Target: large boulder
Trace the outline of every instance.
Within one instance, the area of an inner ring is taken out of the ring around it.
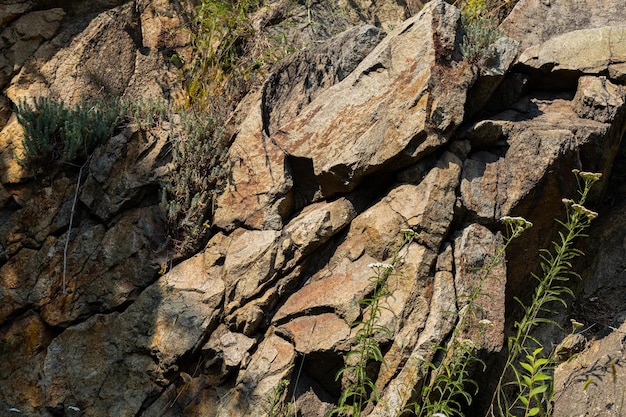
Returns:
[[[376,27],[364,26],[346,31],[329,42],[296,54],[280,65],[264,84],[262,92],[252,100],[253,104],[247,111],[247,117],[238,125],[235,140],[230,147],[229,159],[232,166],[231,179],[225,192],[220,196],[214,219],[215,224],[221,228],[230,229],[240,223],[256,228],[280,229],[293,210],[296,197],[293,192],[293,176],[303,169],[303,164],[298,161],[287,159],[284,151],[268,136],[277,131],[282,123],[298,115],[312,100],[334,84],[344,79],[381,39],[382,34]]]
[[[301,166],[294,171],[296,183],[317,184],[320,190],[311,197],[327,197],[354,189],[368,175],[391,167],[398,168],[416,161],[448,141],[452,132],[463,120],[465,97],[474,77],[470,67],[459,59],[457,34],[460,18],[459,10],[438,1],[431,3],[418,15],[408,20],[391,32],[349,76],[317,97],[300,115],[282,126],[272,137],[273,141]]]
[[[624,41],[626,37],[626,26],[604,26],[599,28],[578,30],[555,36],[544,42],[530,47],[523,52],[519,58],[520,63],[531,68],[543,70],[556,74],[579,73],[593,75],[608,75],[610,79],[622,82],[626,81],[626,47]]]

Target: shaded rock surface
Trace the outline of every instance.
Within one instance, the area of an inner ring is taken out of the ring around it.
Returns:
[[[591,329],[578,357],[557,369],[554,415],[599,415],[619,410],[610,392],[621,392],[624,324],[624,216],[626,156],[622,142],[626,130],[623,34],[626,17],[616,2],[602,1],[612,13],[587,1],[520,0],[502,27],[510,38],[498,41],[499,62],[490,67],[470,65],[459,53],[462,33],[459,10],[441,0],[428,3],[420,13],[422,1],[362,3],[336,19],[334,27],[308,27],[304,5],[293,10],[299,42],[316,41],[276,66],[261,87],[250,93],[237,109],[229,155],[230,182],[217,200],[211,238],[198,253],[182,261],[169,252],[161,195],[161,184],[171,170],[169,152],[177,131],[174,120],[145,131],[126,125],[96,151],[83,169],[67,168],[45,178],[35,177],[15,160],[23,150],[21,131],[11,108],[20,100],[46,95],[75,104],[83,94],[177,99],[179,92],[172,54],[190,57],[190,37],[184,29],[191,5],[184,2],[74,2],[59,9],[12,0],[0,12],[0,220],[0,415],[15,409],[30,416],[82,415],[87,416],[230,416],[267,415],[272,397],[295,402],[301,416],[323,416],[336,402],[343,383],[335,378],[359,331],[353,324],[371,313],[359,302],[374,291],[371,263],[398,261],[387,283],[391,295],[383,300],[379,331],[373,335],[382,348],[385,364],[371,369],[382,400],[366,411],[373,416],[398,416],[425,380],[417,370],[453,332],[464,297],[478,285],[480,269],[503,244],[500,216],[524,216],[536,225],[510,246],[506,264],[495,268],[479,300],[484,317],[495,324],[475,342],[487,356],[501,351],[517,298],[531,292],[538,248],[547,246],[556,233],[551,219],[564,216],[560,198],[576,196],[573,168],[604,173],[604,179],[591,198],[602,216],[585,248],[580,296],[569,314]],[[283,3],[274,1],[255,15],[255,24],[287,21]],[[291,382],[283,394],[275,391],[283,379]],[[407,229],[414,239],[399,250]],[[339,27],[357,25],[327,40]],[[548,342],[558,344],[563,335],[557,331]],[[313,16],[324,11],[311,4]]]

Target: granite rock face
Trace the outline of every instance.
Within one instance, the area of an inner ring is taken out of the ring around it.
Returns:
[[[471,65],[460,54],[463,31],[458,10],[444,1],[420,2],[363,2],[334,23],[354,26],[332,38],[307,27],[304,5],[293,10],[301,38],[316,40],[274,67],[262,85],[244,98],[230,123],[229,182],[216,202],[210,240],[188,260],[175,257],[169,250],[161,187],[171,168],[169,152],[178,130],[174,120],[146,130],[124,125],[83,166],[60,170],[43,179],[24,169],[16,160],[22,150],[22,133],[11,106],[44,94],[74,104],[84,95],[108,94],[178,100],[177,73],[170,56],[189,57],[191,39],[184,28],[192,2],[140,1],[133,2],[99,1],[89,8],[79,1],[60,9],[17,0],[0,10],[0,261],[0,413],[50,417],[60,415],[143,417],[266,415],[282,381],[291,381],[281,398],[297,403],[299,416],[323,416],[335,405],[342,387],[335,377],[358,334],[359,322],[371,312],[360,302],[374,291],[372,263],[396,261],[378,324],[385,328],[374,335],[384,354],[384,365],[370,368],[382,400],[365,411],[368,416],[398,416],[425,380],[417,370],[453,332],[466,297],[481,281],[478,271],[504,244],[501,216],[523,216],[535,224],[507,249],[507,263],[494,268],[479,301],[493,326],[479,335],[467,333],[486,357],[493,358],[502,350],[516,297],[526,297],[532,288],[538,248],[548,246],[556,231],[553,219],[563,217],[561,198],[576,196],[573,167],[605,175],[591,199],[602,218],[585,249],[580,299],[569,313],[607,339],[576,344],[581,356],[558,368],[554,415],[594,414],[617,405],[601,393],[620,388],[619,347],[625,311],[623,277],[626,158],[622,142],[626,129],[623,7],[607,13],[585,1],[520,0],[502,27],[509,37],[498,40],[498,62]],[[255,24],[286,20],[282,2],[273,2],[255,16]],[[592,377],[588,398],[579,402],[581,388]],[[549,342],[557,345],[565,335],[551,333]],[[544,26],[543,12],[559,25]],[[584,20],[578,13],[585,7],[592,11]],[[407,232],[412,240],[400,247]]]
[[[522,42],[523,49],[540,44],[556,36],[582,29],[593,29],[614,26],[623,26],[626,16],[626,12],[618,0],[531,0],[520,0],[502,25],[507,36]]]

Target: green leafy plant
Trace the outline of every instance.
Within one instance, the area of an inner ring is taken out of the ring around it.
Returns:
[[[209,113],[198,113],[186,111],[181,114],[182,131],[173,144],[172,155],[174,170],[164,185],[163,205],[166,209],[172,237],[177,248],[184,254],[193,252],[208,234],[215,197],[222,190],[226,173],[225,165],[227,150],[221,120],[215,118]]]
[[[353,327],[357,329],[354,347],[347,353],[345,359],[346,365],[337,374],[336,379],[340,380],[343,376],[349,381],[341,394],[337,406],[330,411],[328,416],[346,416],[359,417],[366,404],[375,403],[379,400],[379,394],[375,382],[368,372],[368,366],[372,361],[382,363],[383,355],[375,336],[381,333],[391,336],[392,331],[379,323],[382,311],[386,308],[382,305],[383,300],[391,295],[386,282],[401,259],[400,254],[401,249],[413,241],[415,233],[409,229],[404,229],[402,242],[393,255],[390,263],[375,263],[368,265],[374,273],[370,278],[374,288],[370,295],[359,301],[364,310],[364,319],[353,322]]]
[[[292,409],[291,403],[285,402],[284,398],[290,381],[284,379],[273,389],[273,394],[270,400],[269,408],[268,413],[268,417],[295,417],[295,413]]]
[[[95,148],[111,136],[121,116],[121,110],[117,101],[110,101],[98,100],[81,102],[70,108],[63,103],[46,97],[39,97],[31,104],[25,101],[20,101],[17,106],[16,113],[19,123],[24,127],[24,157],[17,160],[23,165],[29,167],[39,167],[50,162],[65,163],[76,163],[79,159],[86,160]]]
[[[498,15],[494,11],[487,0],[465,0],[460,3],[461,11],[461,20],[465,33],[461,47],[461,52],[464,58],[470,62],[475,63],[479,62],[482,58],[492,56],[494,43],[503,35],[502,31],[498,29],[499,21]]]
[[[524,416],[532,417],[540,413],[542,396],[550,389],[552,382],[552,378],[546,370],[549,366],[549,359],[537,356],[543,351],[543,347],[538,347],[530,354],[526,355],[526,361],[520,361],[519,364],[522,369],[519,372],[521,390],[525,395],[519,394],[518,399],[521,404],[518,407]]]
[[[567,285],[571,278],[580,277],[573,269],[572,261],[584,253],[573,246],[577,238],[585,237],[585,231],[598,214],[584,207],[591,188],[600,178],[601,174],[573,170],[579,185],[579,196],[577,200],[563,199],[566,210],[566,222],[556,221],[565,229],[559,232],[559,238],[553,244],[552,251],[541,250],[541,275],[532,274],[537,283],[531,302],[527,305],[517,298],[524,311],[523,318],[515,323],[516,332],[508,340],[508,357],[496,388],[492,401],[492,413],[504,416],[515,415],[514,410],[525,410],[524,416],[547,412],[553,390],[540,388],[546,386],[546,380],[531,379],[532,384],[526,379],[530,377],[527,365],[536,366],[540,362],[540,369],[533,368],[533,372],[540,371],[542,375],[549,375],[554,366],[554,351],[544,360],[539,360],[538,355],[544,351],[541,342],[532,336],[532,331],[542,324],[557,324],[550,318],[555,312],[555,306],[567,307],[566,298],[574,295]],[[524,358],[529,361],[532,357],[532,363],[524,362]]]

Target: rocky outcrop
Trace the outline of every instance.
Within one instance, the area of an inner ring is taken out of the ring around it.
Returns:
[[[506,34],[512,38],[521,41],[523,49],[540,44],[560,35],[582,29],[592,29],[610,26],[623,26],[626,19],[626,12],[618,0],[602,0],[598,1],[586,0],[521,0],[503,23],[502,27]],[[543,17],[539,20],[537,16]]]
[[[624,16],[594,12],[584,23],[571,16],[584,2],[551,2],[550,17],[560,25],[533,29],[523,16],[539,15],[546,2],[521,0],[502,27],[511,38],[498,41],[498,62],[470,65],[459,53],[463,32],[458,9],[440,0],[399,24],[405,10],[393,2],[373,5],[361,15],[389,17],[379,27],[363,24],[299,52],[274,67],[266,82],[243,100],[230,123],[229,182],[217,200],[210,239],[197,254],[182,260],[169,251],[160,188],[171,169],[169,151],[177,133],[175,117],[147,131],[126,125],[94,153],[86,167],[63,169],[41,179],[15,161],[21,150],[20,129],[8,103],[45,94],[73,103],[84,93],[177,99],[176,70],[169,57],[191,52],[184,29],[186,2],[144,1],[123,4],[100,2],[89,14],[77,2],[65,9],[34,10],[29,2],[12,2],[2,13],[2,58],[12,65],[0,65],[7,120],[0,133],[0,308],[0,410],[24,415],[215,416],[267,415],[271,399],[281,395],[296,405],[300,416],[322,416],[336,403],[341,387],[336,375],[360,328],[352,324],[370,314],[359,301],[373,293],[371,263],[397,261],[379,322],[386,330],[373,335],[384,351],[384,364],[370,368],[382,400],[366,411],[373,416],[398,416],[424,381],[418,370],[450,336],[466,298],[481,277],[476,271],[504,244],[500,216],[524,216],[536,225],[508,248],[507,263],[494,268],[479,300],[483,317],[494,324],[475,342],[486,356],[498,356],[513,318],[514,297],[525,297],[532,289],[537,249],[548,245],[555,232],[552,219],[563,216],[561,198],[577,192],[571,168],[602,172],[605,178],[592,198],[604,218],[591,233],[580,298],[570,314],[605,339],[575,344],[580,356],[558,368],[554,415],[599,413],[602,408],[619,406],[599,393],[619,388],[619,341],[623,332],[624,179],[626,174],[622,142],[626,129],[623,34]],[[285,21],[278,2],[257,13],[258,22]],[[36,37],[22,21],[37,22],[45,29]],[[408,245],[399,248],[407,229],[413,237]],[[285,379],[291,383],[283,394],[276,390]],[[575,400],[585,386],[586,401]],[[564,334],[550,334],[555,345]]]

